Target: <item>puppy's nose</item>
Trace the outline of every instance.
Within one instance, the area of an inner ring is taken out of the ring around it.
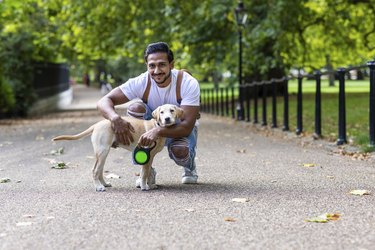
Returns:
[[[171,120],[170,117],[166,117],[165,120],[166,123],[170,123]]]

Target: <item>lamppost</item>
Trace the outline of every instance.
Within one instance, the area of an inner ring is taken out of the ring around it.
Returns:
[[[241,1],[239,1],[237,6],[235,10],[235,15],[238,28],[239,46],[239,67],[238,71],[239,89],[239,100],[236,107],[237,111],[237,119],[239,120],[243,120],[245,119],[244,115],[243,96],[243,91],[242,84],[243,86],[242,75],[242,30],[246,23],[247,19],[247,15],[245,12],[244,3]]]

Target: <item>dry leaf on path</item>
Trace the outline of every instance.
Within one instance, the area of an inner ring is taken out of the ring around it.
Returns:
[[[58,162],[55,164],[50,168],[55,169],[66,169],[67,168],[67,164],[66,164],[63,162]]]
[[[55,155],[53,156],[62,155],[64,152],[64,148],[62,147],[60,148],[55,150],[51,150],[50,155]]]
[[[340,218],[340,214],[336,213],[334,214],[327,213],[314,217],[306,219],[307,222],[325,223],[327,223],[329,221],[335,221],[339,219]]]
[[[240,149],[235,152],[239,153],[246,153],[246,149]]]
[[[29,226],[33,224],[33,222],[19,222],[15,225],[18,226]]]
[[[120,179],[121,177],[120,176],[113,173],[109,173],[111,174],[107,174],[105,177],[109,179]]]
[[[196,209],[189,208],[185,208],[184,211],[190,212],[194,212],[195,210]]]
[[[305,163],[304,162],[303,167],[314,167],[317,165],[313,163]]]
[[[237,221],[233,218],[229,217],[225,217],[224,220],[225,221],[230,222],[234,222]]]
[[[1,178],[0,181],[0,183],[9,183],[11,180],[8,178]]]
[[[247,198],[233,198],[232,200],[233,202],[244,203],[248,202],[250,200]]]
[[[361,196],[366,195],[370,195],[371,193],[370,191],[366,190],[353,190],[349,192],[351,193],[349,194]]]

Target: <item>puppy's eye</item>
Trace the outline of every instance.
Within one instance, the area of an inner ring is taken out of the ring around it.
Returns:
[[[164,112],[165,111],[161,111],[160,114],[163,114]]]
[[[174,109],[170,109],[171,114],[172,113],[176,111]]]

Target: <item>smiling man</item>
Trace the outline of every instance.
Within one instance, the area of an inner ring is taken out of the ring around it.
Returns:
[[[147,68],[147,72],[129,80],[120,86],[115,88],[110,92],[98,101],[97,106],[99,110],[106,119],[110,120],[118,143],[129,145],[133,140],[131,133],[135,129],[117,114],[114,107],[132,100],[139,100],[128,106],[127,115],[143,119],[152,119],[151,112],[163,104],[173,104],[182,108],[184,112],[183,118],[178,124],[168,128],[157,127],[149,131],[142,135],[138,142],[139,146],[151,146],[158,137],[167,137],[166,145],[168,148],[170,158],[174,160],[176,164],[184,168],[182,179],[182,184],[196,184],[198,178],[195,161],[197,137],[197,117],[199,116],[200,94],[199,84],[197,80],[185,71],[174,69],[174,57],[172,52],[167,44],[163,42],[156,42],[148,45],[144,52],[144,58]],[[152,168],[150,184],[155,184],[155,180],[156,170]],[[136,187],[140,187],[140,182],[137,178]]]

